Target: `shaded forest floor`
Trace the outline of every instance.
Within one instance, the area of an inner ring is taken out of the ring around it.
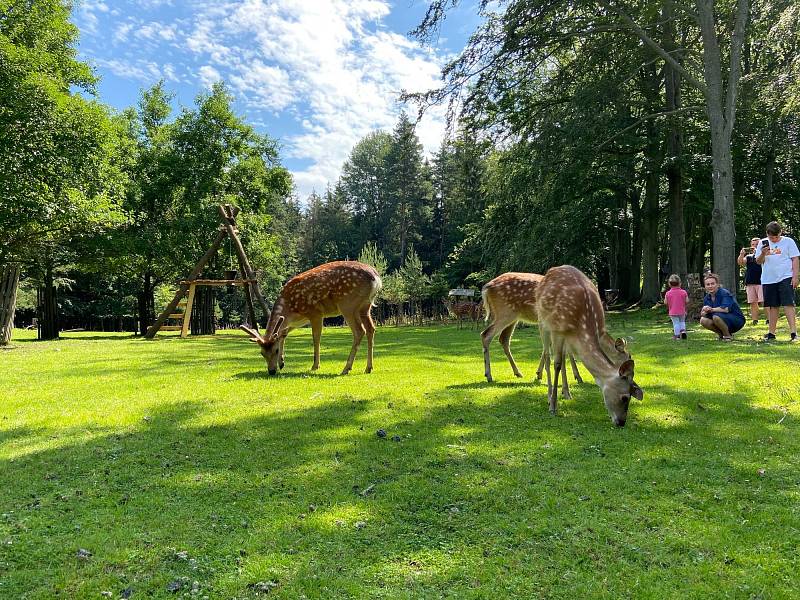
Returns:
[[[730,345],[692,329],[688,342],[673,342],[667,317],[645,313],[611,316],[609,331],[628,337],[645,402],[633,402],[627,427],[612,427],[595,384],[572,385],[574,400],[561,401],[559,417],[548,415],[545,386],[532,383],[540,347],[536,327],[518,330],[513,347],[525,380],[514,379],[498,344],[493,345],[494,384],[485,384],[478,333],[449,326],[382,328],[376,334],[375,373],[364,375],[364,347],[350,376],[338,377],[350,347],[350,330],[329,327],[322,336],[322,370],[312,375],[310,330],[295,331],[287,344],[287,366],[280,377],[268,379],[263,358],[239,331],[185,341],[167,334],[151,342],[115,334],[72,333],[55,342],[35,342],[29,332],[15,331],[15,349],[0,354],[0,598],[134,598],[323,598],[686,597],[787,598],[800,596],[800,378],[798,345],[758,343],[765,327],[748,328]]]

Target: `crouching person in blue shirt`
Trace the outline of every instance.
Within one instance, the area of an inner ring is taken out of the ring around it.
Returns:
[[[745,318],[736,300],[730,291],[720,286],[719,276],[713,273],[706,273],[704,277],[704,286],[707,293],[704,297],[700,323],[703,327],[714,332],[724,341],[731,341],[734,333],[740,330],[745,325]]]

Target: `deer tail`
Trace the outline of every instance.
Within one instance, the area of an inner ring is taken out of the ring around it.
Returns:
[[[373,308],[377,306],[376,299],[383,287],[381,276],[376,273],[375,277],[373,281],[373,287],[370,298],[370,304]]]
[[[484,286],[481,291],[482,301],[484,306],[485,312],[485,322],[489,322],[491,311],[491,306],[488,295],[489,289],[487,286]]]

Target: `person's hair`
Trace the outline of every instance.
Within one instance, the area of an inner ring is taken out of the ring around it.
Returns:
[[[720,284],[720,279],[718,275],[712,272],[708,272],[704,275],[703,280],[704,283],[707,279],[713,279],[718,283],[716,284]]]
[[[753,239],[752,237],[750,241],[752,244],[752,241],[759,241],[760,243],[761,239],[762,238],[757,237],[753,237]]]
[[[673,274],[668,278],[668,282],[671,287],[679,287],[681,284],[681,279],[677,274]]]
[[[766,229],[766,234],[776,236],[781,234],[782,228],[780,224],[776,220],[767,224]]]

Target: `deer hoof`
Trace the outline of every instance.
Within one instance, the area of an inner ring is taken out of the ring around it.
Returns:
[[[491,375],[486,375],[486,379],[488,383],[493,383],[493,379]]]
[[[571,393],[569,392],[562,392],[562,398],[569,400],[572,399]]]
[[[341,375],[345,375],[349,374],[350,370],[351,369],[346,368],[345,369],[344,368],[340,374]]]
[[[372,367],[367,367],[365,370],[365,374],[368,374],[372,372]]]
[[[522,378],[523,376],[523,374],[519,372],[516,372],[515,375],[517,378]]]

